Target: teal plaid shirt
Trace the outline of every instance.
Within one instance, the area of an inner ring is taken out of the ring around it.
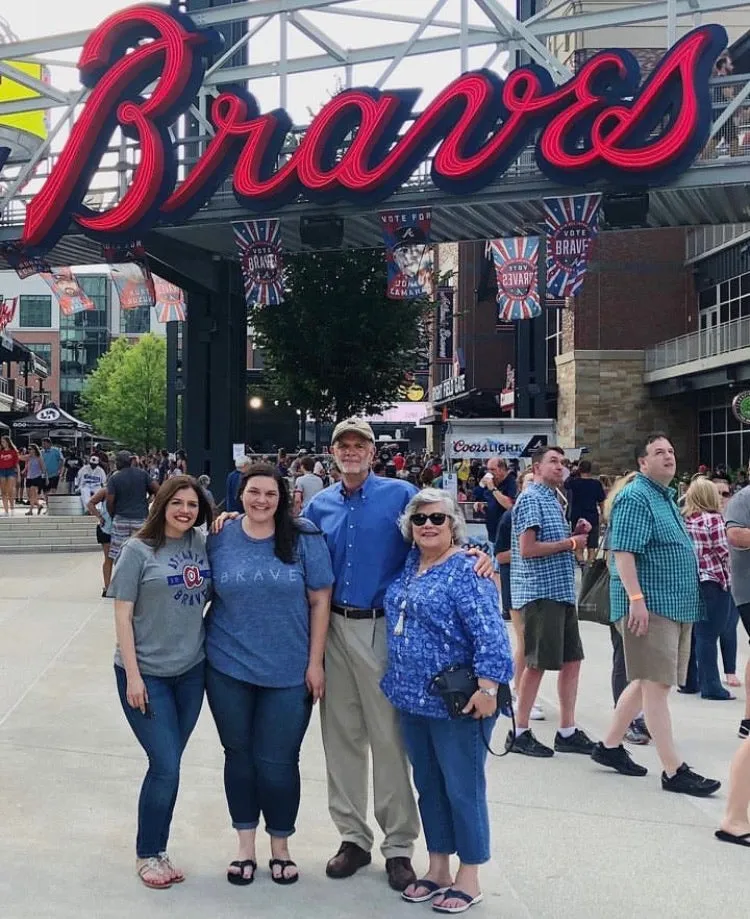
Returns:
[[[660,485],[640,473],[616,498],[612,509],[609,532],[609,549],[634,554],[639,582],[649,611],[678,622],[695,622],[702,618],[698,564],[695,549],[675,502],[675,490]],[[617,621],[628,613],[629,601],[612,559],[611,563],[610,596],[612,622]]]

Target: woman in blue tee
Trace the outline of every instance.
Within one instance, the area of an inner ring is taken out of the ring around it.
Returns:
[[[230,865],[227,878],[231,884],[244,885],[252,883],[257,866],[255,840],[261,812],[271,839],[271,876],[277,884],[291,884],[298,880],[297,867],[290,857],[287,838],[294,833],[300,798],[299,752],[314,704],[324,693],[323,658],[328,627],[333,577],[329,553],[323,537],[310,522],[293,517],[286,483],[275,466],[258,463],[243,476],[239,491],[245,516],[225,523],[221,532],[210,537],[208,550],[214,581],[214,600],[207,621],[207,696],[225,752],[224,787],[231,819],[239,838],[239,855]]]

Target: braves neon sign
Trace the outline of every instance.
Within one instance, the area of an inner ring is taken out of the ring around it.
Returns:
[[[325,205],[344,199],[365,203],[382,200],[402,184],[437,144],[431,170],[434,184],[448,193],[467,194],[487,185],[507,170],[523,148],[535,138],[539,170],[555,181],[578,187],[597,180],[640,187],[666,183],[689,166],[707,141],[712,111],[708,80],[713,62],[726,45],[726,30],[713,24],[695,29],[674,45],[641,87],[637,60],[626,50],[600,51],[570,81],[558,87],[540,66],[515,69],[505,80],[486,70],[465,73],[443,90],[415,120],[411,113],[420,91],[381,92],[373,89],[351,89],[338,94],[317,114],[294,154],[282,161],[281,152],[292,122],[283,109],[261,114],[254,98],[242,90],[221,93],[208,113],[216,133],[188,175],[177,185],[177,157],[168,129],[178,115],[186,112],[202,81],[206,56],[216,50],[217,36],[212,30],[199,30],[189,17],[171,8],[148,4],[120,11],[106,19],[88,38],[78,63],[82,80],[92,91],[47,181],[29,205],[21,244],[26,249],[50,248],[74,221],[85,233],[106,242],[139,237],[158,223],[182,223],[208,201],[219,185],[232,173],[234,193],[241,205],[254,213],[276,210],[299,195]],[[142,156],[123,199],[105,211],[95,212],[83,205],[83,197],[117,126],[139,143]]]

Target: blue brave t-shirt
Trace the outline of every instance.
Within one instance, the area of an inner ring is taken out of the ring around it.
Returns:
[[[280,688],[300,685],[304,682],[309,656],[310,616],[307,591],[328,588],[333,582],[330,556],[323,536],[307,521],[300,522],[302,530],[297,541],[297,560],[292,564],[283,564],[274,553],[274,538],[253,539],[244,532],[241,518],[225,524],[221,534],[209,537],[208,550],[214,582],[214,598],[206,624],[206,654],[210,665],[227,676],[260,686]]]

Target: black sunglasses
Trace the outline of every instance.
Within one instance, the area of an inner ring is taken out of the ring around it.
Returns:
[[[448,517],[448,515],[444,513],[432,513],[428,515],[421,513],[414,513],[410,519],[412,524],[421,527],[425,525],[428,520],[436,526],[442,526]]]
[[[728,491],[719,491],[719,496],[724,497],[728,497],[730,496],[730,492]]]

